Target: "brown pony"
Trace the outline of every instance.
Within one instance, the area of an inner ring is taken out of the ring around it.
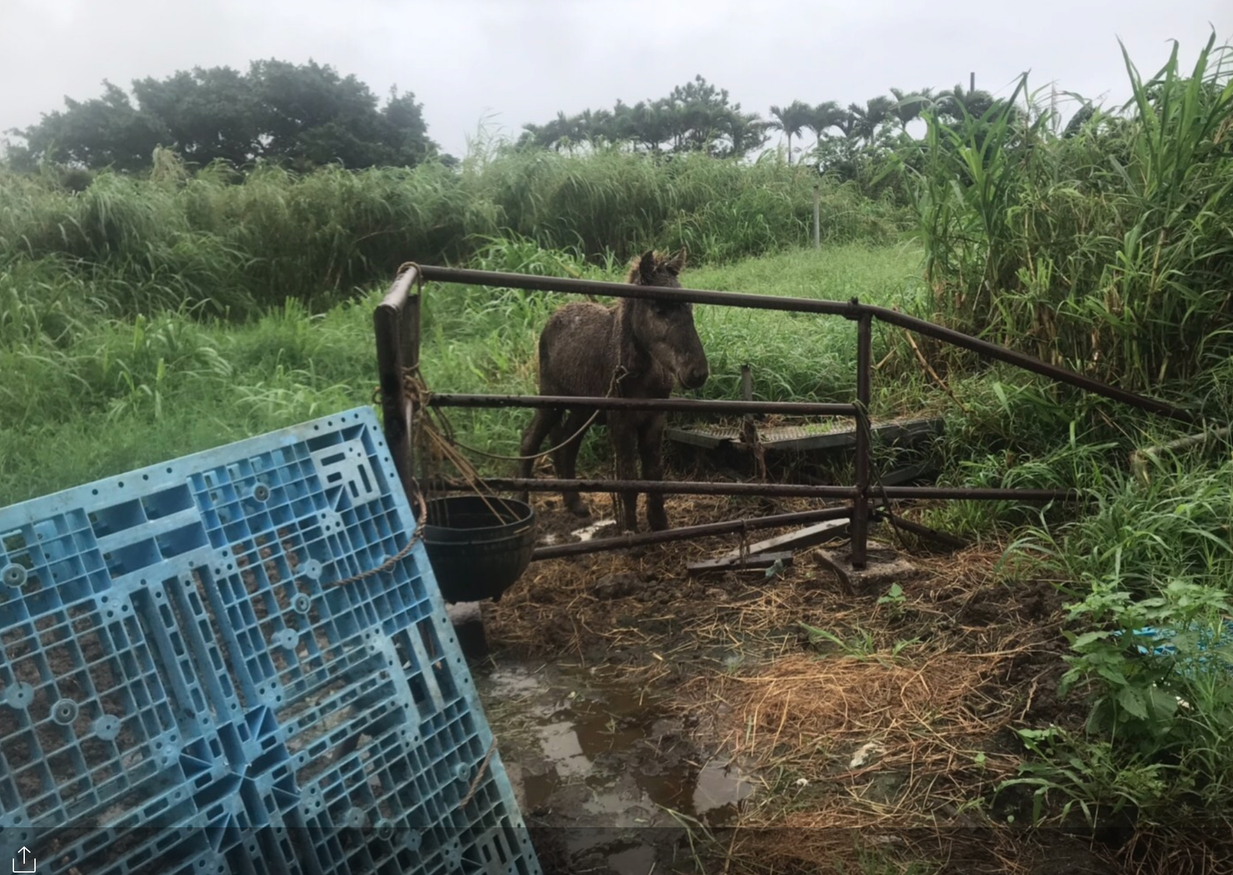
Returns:
[[[548,320],[539,339],[539,391],[540,395],[643,398],[668,398],[677,380],[687,389],[700,388],[709,377],[708,361],[694,324],[692,303],[622,298],[612,307],[582,301],[561,306]],[[612,410],[601,412],[595,422],[607,425],[616,460],[616,477],[623,480],[637,479],[636,456],[641,458],[642,480],[663,480],[662,443],[665,413],[653,411]],[[557,479],[574,479],[577,455],[586,430],[582,427],[596,410],[580,406],[566,408],[538,409],[522,438],[520,477],[532,477],[533,457],[548,434],[555,446],[577,432],[576,436],[551,454]],[[684,250],[670,259],[649,250],[631,264],[627,283],[680,289],[678,277],[685,264]],[[647,521],[652,530],[666,529],[668,524],[662,494],[647,494]],[[621,491],[622,517],[618,522],[623,531],[637,531],[637,492]],[[562,493],[566,508],[581,517],[590,513],[576,490]]]

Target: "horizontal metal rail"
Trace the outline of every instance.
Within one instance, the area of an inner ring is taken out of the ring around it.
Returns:
[[[1049,378],[1140,409],[1191,424],[1201,421],[1201,417],[1191,411],[1117,387],[981,339],[883,307],[859,303],[856,299],[846,302],[744,293],[665,288],[612,282],[533,276],[509,273],[423,266],[421,270],[425,280],[571,294],[597,294],[618,297],[669,300],[713,305],[842,316],[854,320],[866,314],[883,321]]]
[[[532,555],[532,561],[537,561],[682,540],[769,528],[785,527],[824,521],[850,518],[853,512],[852,507],[840,507],[759,517],[669,529],[657,532],[631,533],[619,537],[593,540],[535,548]]]
[[[1068,490],[1017,488],[986,488],[914,486],[871,487],[871,494],[885,497],[892,500],[901,499],[931,499],[1009,501],[1018,500],[1036,502],[1080,502],[1089,500],[1088,496],[1078,491]]]
[[[725,400],[699,400],[678,398],[604,397],[583,396],[438,394],[429,396],[428,407],[519,407],[534,408],[581,407],[620,410],[650,410],[720,414],[773,413],[788,415],[838,416],[858,416],[858,405],[841,403],[731,401]]]
[[[422,271],[424,280],[473,285],[515,288],[527,291],[541,291],[566,294],[599,295],[639,299],[663,300],[770,310],[838,315],[853,319],[858,318],[864,305],[854,302],[838,302],[816,299],[688,289],[672,289],[663,287],[565,278],[532,276],[510,273],[423,266]]]
[[[741,483],[698,481],[665,481],[608,479],[484,478],[484,485],[495,491],[536,492],[575,491],[590,493],[609,493],[623,491],[666,494],[716,495],[852,499],[858,494],[855,486],[764,483]],[[1016,500],[1035,502],[1079,502],[1088,499],[1083,493],[1069,490],[1014,488],[938,487],[888,486],[871,488],[871,494],[889,499],[944,499],[1001,501]],[[471,492],[475,486],[463,481],[438,479],[423,484],[430,491]]]
[[[699,481],[667,481],[600,479],[496,478],[484,478],[483,483],[487,488],[498,491],[533,492],[577,491],[591,493],[604,493],[624,491],[635,491],[643,493],[697,495],[715,495],[853,499],[856,495],[855,487],[828,485],[745,483]],[[431,491],[474,492],[475,486],[464,481],[439,479],[425,482],[425,488]]]

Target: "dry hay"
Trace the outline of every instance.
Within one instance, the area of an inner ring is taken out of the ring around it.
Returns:
[[[742,537],[734,534],[533,563],[514,587],[495,605],[485,606],[485,623],[493,645],[521,655],[571,657],[593,661],[612,656],[615,649],[639,658],[646,668],[684,649],[738,645],[749,637],[792,625],[834,585],[802,557],[780,579],[768,583],[761,573],[747,576],[734,573],[688,578],[686,564],[738,547]],[[737,519],[818,507],[817,502],[753,500],[706,496],[670,497],[666,504],[674,527],[720,519]],[[559,536],[587,524],[554,507],[552,499],[536,497],[541,528]],[[611,575],[632,575],[635,586],[614,596],[597,591],[596,584]],[[606,495],[590,499],[594,519],[608,518]],[[754,541],[794,527],[749,531],[745,540]]]
[[[825,872],[846,873],[862,872],[967,875],[974,873],[1004,873],[1014,875],[1231,875],[1233,860],[1228,851],[1233,824],[1225,823],[1168,828],[1128,828],[1086,835],[1057,829],[946,827],[904,829],[887,826],[862,828],[778,826],[762,828],[738,828],[711,837],[707,849],[715,860],[704,871],[721,871],[734,875],[782,875]]]
[[[747,675],[719,678],[706,696],[727,706],[719,719],[727,749],[764,770],[782,768],[806,783],[801,794],[810,804],[793,811],[750,809],[750,826],[768,817],[778,825],[801,828],[918,825],[956,818],[966,800],[1014,770],[1018,758],[989,749],[991,738],[1018,716],[1010,701],[993,702],[983,690],[1014,650],[985,653],[939,652],[913,658],[812,657],[801,655],[788,656]],[[853,757],[868,745],[877,745],[861,762]],[[786,800],[775,800],[776,809]]]
[[[1226,817],[1214,822],[1194,822],[1180,826],[1139,828],[1115,854],[1122,871],[1129,875],[1227,875],[1233,874],[1233,857],[1230,853],[1230,847],[1233,842],[1233,824]]]

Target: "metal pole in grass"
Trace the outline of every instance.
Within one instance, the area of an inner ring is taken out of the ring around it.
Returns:
[[[815,250],[820,249],[820,190],[819,185],[815,183],[813,187],[813,241]]]

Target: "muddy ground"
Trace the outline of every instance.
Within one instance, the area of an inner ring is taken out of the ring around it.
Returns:
[[[950,555],[927,554],[920,543],[898,542],[881,526],[869,575],[853,575],[857,595],[845,596],[823,555],[843,566],[847,543],[839,541],[796,552],[792,565],[777,572],[725,572],[690,578],[685,565],[735,548],[740,540],[730,536],[535,563],[501,601],[482,606],[491,657],[475,667],[479,688],[546,872],[645,874],[652,872],[953,872],[1099,873],[1152,871],[1165,854],[1129,827],[1030,830],[1031,793],[996,789],[1016,771],[1025,754],[1015,728],[1080,727],[1085,714],[1082,699],[1057,696],[1064,652],[1062,597],[1049,582],[1001,579],[996,571],[1001,550],[969,549]],[[668,502],[672,525],[804,509],[792,501],[679,498]],[[576,540],[583,521],[565,512],[555,497],[536,497],[541,543]],[[592,496],[593,521],[612,519],[608,496]]]

